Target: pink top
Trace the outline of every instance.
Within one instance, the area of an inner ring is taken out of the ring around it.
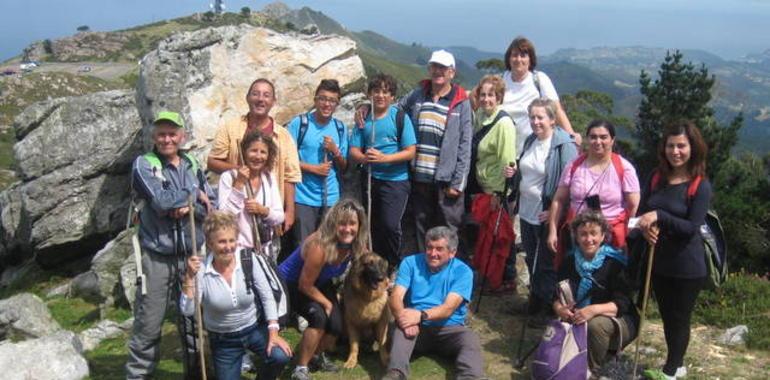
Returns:
[[[233,171],[230,170],[222,174],[220,178],[218,190],[219,200],[219,209],[229,211],[233,213],[237,216],[239,231],[238,240],[238,247],[254,248],[254,244],[252,240],[250,215],[244,211],[244,202],[246,198],[245,190],[238,190],[233,188]],[[261,184],[260,188],[255,190],[255,197],[258,203],[264,205],[270,209],[268,216],[262,221],[269,226],[274,226],[284,222],[284,217],[283,204],[276,179],[273,174],[267,174],[263,173],[261,176]]]
[[[605,218],[609,221],[616,219],[623,211],[625,207],[625,194],[640,193],[639,181],[635,169],[631,163],[621,157],[622,166],[624,170],[622,187],[616,170],[611,162],[602,173],[594,173],[587,167],[586,160],[576,169],[573,176],[570,175],[574,160],[563,170],[559,186],[569,188],[570,200],[570,208],[574,210],[576,214],[587,209],[588,206],[584,200],[587,196],[599,195],[602,212]]]

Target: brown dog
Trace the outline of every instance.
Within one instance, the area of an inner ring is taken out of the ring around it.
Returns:
[[[362,338],[370,337],[374,331],[374,337],[378,343],[380,359],[383,365],[387,365],[389,357],[385,346],[390,315],[388,304],[388,289],[390,281],[388,275],[388,263],[377,254],[369,252],[358,258],[353,264],[346,278],[343,293],[344,313],[350,348],[348,359],[344,365],[345,368],[354,368],[358,362],[359,344]]]

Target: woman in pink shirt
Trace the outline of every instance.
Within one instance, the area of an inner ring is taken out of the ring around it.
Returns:
[[[560,230],[561,226],[569,223],[576,214],[588,209],[593,209],[601,212],[610,225],[610,243],[616,248],[624,248],[627,220],[636,213],[640,198],[640,187],[635,169],[630,162],[613,152],[615,137],[615,128],[610,122],[603,120],[595,120],[587,126],[586,137],[589,142],[587,152],[577,157],[563,170],[559,186],[552,201],[548,224],[549,231],[547,242],[548,248],[557,253],[556,261],[559,262],[562,253],[568,248]],[[566,208],[567,218],[562,217]]]
[[[248,132],[239,146],[246,164],[238,169],[228,170],[221,175],[219,183],[219,208],[231,212],[237,216],[239,231],[237,242],[239,247],[254,248],[255,246],[252,236],[252,216],[256,216],[262,251],[275,262],[276,258],[272,256],[271,242],[274,226],[281,224],[284,220],[283,205],[279,190],[280,185],[271,173],[277,154],[277,149],[275,144],[269,136],[259,131]],[[248,198],[246,188],[249,183],[253,191],[253,198]]]

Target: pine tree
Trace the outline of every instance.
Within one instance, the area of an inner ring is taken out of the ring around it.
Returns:
[[[707,170],[712,176],[719,172],[720,167],[730,156],[731,150],[737,142],[738,132],[742,124],[743,118],[740,114],[727,126],[721,126],[714,117],[714,111],[709,105],[711,98],[711,90],[715,83],[715,77],[709,74],[704,64],[697,68],[691,63],[683,63],[683,55],[677,51],[672,54],[668,52],[658,72],[659,77],[653,81],[649,74],[643,70],[640,76],[641,92],[643,96],[639,109],[635,135],[639,147],[636,158],[641,174],[646,175],[657,165],[656,152],[664,127],[679,120],[692,120],[700,129],[709,148]]]

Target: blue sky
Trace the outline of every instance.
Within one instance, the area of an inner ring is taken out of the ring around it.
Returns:
[[[641,46],[703,49],[727,58],[733,58],[770,49],[770,1],[766,0],[641,0],[547,0],[531,1],[509,0],[444,0],[438,1],[392,0],[386,1],[346,0],[299,1],[287,0],[290,7],[308,6],[329,15],[352,30],[373,30],[401,42],[418,42],[428,46],[468,45],[492,52],[503,51],[514,35],[525,35],[535,42],[539,52],[550,53],[560,48],[588,48],[598,46]],[[32,41],[71,35],[79,25],[89,25],[92,30],[114,30],[181,16],[208,9],[208,0],[1,0],[0,5],[0,61],[18,54]],[[258,10],[270,1],[233,1],[225,1],[229,10],[238,11],[243,5]]]

